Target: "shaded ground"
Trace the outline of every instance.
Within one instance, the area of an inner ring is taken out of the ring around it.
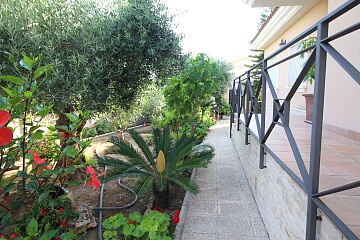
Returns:
[[[106,183],[103,196],[103,207],[117,207],[124,206],[131,203],[134,199],[134,195],[122,188],[117,183],[117,181],[110,181],[112,182]],[[87,185],[79,185],[81,186],[71,187],[71,191],[74,197],[77,207],[83,205],[88,204],[93,207],[99,207],[99,201],[100,191],[99,189],[95,191]],[[120,212],[126,215],[136,211],[143,213],[146,209],[150,207],[150,194],[139,197],[140,198],[134,205],[126,209],[111,211],[103,211],[103,218],[105,218]],[[87,154],[94,158],[96,157],[95,150],[96,150],[100,156],[106,148],[110,146],[108,142],[112,136],[121,137],[120,132],[108,135],[102,136],[94,138],[92,145],[87,149],[86,154]],[[185,195],[185,191],[176,186],[170,186],[170,206],[167,211],[169,213],[177,209],[181,210],[182,203]],[[83,239],[94,240],[98,239],[98,228],[88,229]],[[123,184],[131,188],[134,188],[136,184],[136,180],[127,178],[122,180]],[[94,211],[93,213],[96,218],[98,218],[98,211]],[[147,133],[145,128],[142,134],[146,137]],[[131,140],[126,135],[125,136],[125,140]],[[101,169],[96,169],[99,171],[104,171]]]

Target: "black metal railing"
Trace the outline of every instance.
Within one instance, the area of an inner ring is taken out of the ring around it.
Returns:
[[[349,239],[359,239],[339,217],[322,201],[320,197],[355,188],[360,186],[360,181],[355,182],[338,187],[319,192],[320,163],[323,120],[325,85],[326,79],[325,75],[327,64],[327,56],[330,55],[352,79],[360,85],[360,73],[358,69],[335,49],[330,43],[335,40],[343,37],[360,29],[360,22],[358,22],[329,36],[329,24],[360,4],[360,0],[350,0],[339,7],[275,52],[234,80],[233,87],[230,93],[231,111],[230,138],[233,130],[232,125],[237,122],[237,132],[241,123],[245,128],[245,144],[249,144],[248,137],[251,133],[260,144],[260,154],[259,169],[264,168],[264,159],[265,153],[269,153],[298,184],[308,195],[306,231],[306,239],[316,239],[317,209],[321,209],[343,234]],[[313,64],[315,64],[314,100],[311,138],[310,167],[308,172],[306,168],[298,147],[292,130],[289,123],[290,111],[290,102],[298,89],[307,73]],[[311,52],[310,55],[285,98],[281,99],[278,97],[269,74],[269,70],[306,52]],[[278,125],[284,129],[300,172],[300,177],[293,172],[266,144],[273,129]],[[299,51],[268,66],[269,61],[307,37],[312,34],[317,34],[316,44]],[[273,100],[273,110],[272,121],[269,126],[265,125],[266,110],[267,104],[266,95],[269,91]],[[259,67],[261,70],[260,82],[256,90],[252,85],[253,79],[257,76]],[[256,133],[250,128],[250,124],[255,122],[256,126]]]

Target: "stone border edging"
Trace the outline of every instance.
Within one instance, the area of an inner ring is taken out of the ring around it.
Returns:
[[[182,235],[185,223],[185,220],[187,216],[188,211],[188,207],[191,196],[191,193],[187,191],[186,191],[185,195],[181,209],[180,216],[180,221],[177,225],[175,229],[175,240],[181,240]],[[193,169],[192,175],[191,176],[191,180],[194,180],[197,172],[197,169]]]

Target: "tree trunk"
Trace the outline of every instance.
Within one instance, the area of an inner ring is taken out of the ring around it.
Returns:
[[[155,182],[153,184],[153,190],[154,202],[153,206],[156,207],[158,207],[162,209],[167,209],[169,206],[169,184],[167,184],[167,188],[160,192]]]

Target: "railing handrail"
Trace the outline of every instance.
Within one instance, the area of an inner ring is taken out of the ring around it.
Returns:
[[[321,209],[347,238],[352,239],[359,239],[336,215],[328,206],[319,199],[319,197],[350,189],[355,188],[360,186],[360,181],[319,192],[319,186],[320,164],[324,101],[325,83],[325,75],[327,62],[326,58],[328,54],[360,85],[360,72],[344,57],[332,47],[329,43],[334,40],[340,38],[360,29],[360,22],[356,23],[329,36],[328,32],[329,24],[335,20],[360,4],[360,0],[349,0],[327,15],[270,55],[238,77],[234,79],[231,99],[230,138],[232,130],[232,124],[237,122],[237,131],[241,123],[246,127],[245,131],[245,144],[249,144],[248,134],[253,134],[260,145],[260,159],[259,166],[261,170],[264,166],[264,159],[265,151],[271,154],[274,158],[283,168],[299,185],[308,194],[308,201],[306,239],[316,239],[316,220],[317,208]],[[316,67],[314,97],[314,112],[312,128],[310,158],[310,168],[308,172],[307,170],[289,125],[290,106],[290,102],[295,93],[300,86],[306,74],[309,70],[313,63]],[[279,99],[274,88],[268,70],[282,63],[290,60],[308,51],[312,51],[308,59],[300,72],[288,94],[284,99]],[[293,172],[266,146],[266,142],[276,124],[281,125],[284,129],[293,152],[296,161],[301,174],[301,179]],[[311,34],[317,33],[317,39],[316,44],[305,49],[299,50],[297,52],[275,62],[268,66],[268,61],[274,58],[299,42]],[[273,120],[267,130],[265,127],[266,101],[267,87],[273,99]],[[262,69],[258,89],[253,89],[251,80],[259,73],[251,74],[255,71],[259,71],[260,66]],[[250,128],[250,122],[255,118],[257,128],[257,136]],[[260,90],[262,95],[261,108],[261,116],[258,111]],[[244,120],[240,119],[242,114]]]

